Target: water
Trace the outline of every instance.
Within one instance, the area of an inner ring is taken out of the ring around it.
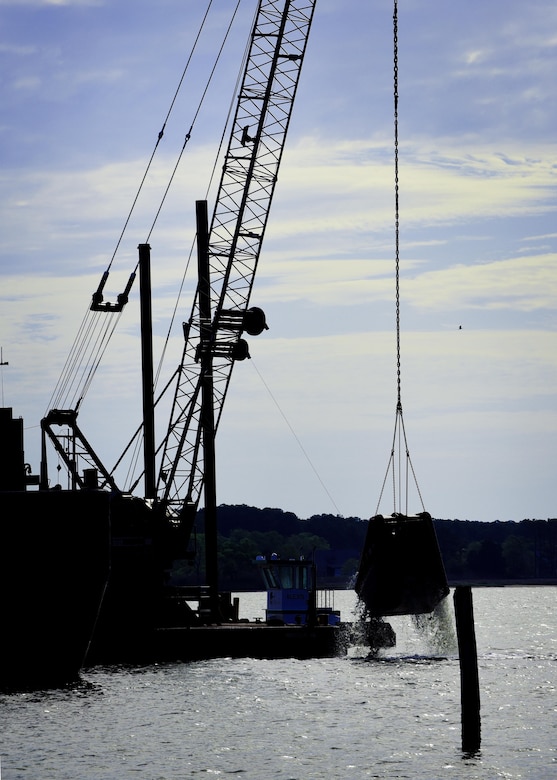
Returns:
[[[350,780],[358,778],[488,780],[492,778],[546,780],[557,778],[557,648],[556,587],[477,589],[473,590],[482,703],[482,747],[478,755],[464,756],[460,749],[460,712],[459,667],[454,642],[451,596],[445,618],[417,627],[411,618],[392,619],[398,645],[372,661],[366,660],[363,648],[351,648],[348,656],[310,661],[231,659],[140,668],[94,669],[84,674],[82,684],[67,690],[0,696],[2,780],[181,780],[199,777],[241,778],[252,780]],[[262,613],[263,594],[241,594],[242,613],[250,619]],[[347,620],[354,606],[353,592],[336,592],[336,606]]]

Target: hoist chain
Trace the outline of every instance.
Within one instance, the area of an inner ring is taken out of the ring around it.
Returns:
[[[410,476],[413,479],[423,511],[425,509],[421,493],[410,457],[403,418],[401,395],[400,292],[400,230],[399,207],[399,143],[398,120],[399,87],[398,82],[398,2],[394,0],[393,15],[393,81],[394,103],[394,178],[395,200],[395,275],[396,309],[397,393],[397,403],[393,438],[390,458],[381,489],[376,510],[377,515],[387,480],[391,472],[393,481],[393,503],[395,512],[402,511],[408,515],[408,498]],[[405,461],[405,469],[403,465],[403,457]]]
[[[397,411],[401,412],[401,370],[400,327],[400,303],[399,280],[400,251],[399,246],[400,242],[399,217],[399,171],[398,148],[399,144],[398,137],[398,21],[397,0],[394,0],[393,25],[393,34],[394,50],[393,63],[394,103],[394,174],[395,196],[395,261],[396,271],[395,275],[396,285],[396,332],[397,354]]]

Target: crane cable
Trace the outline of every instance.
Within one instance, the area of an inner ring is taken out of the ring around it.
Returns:
[[[120,318],[123,307],[115,307],[100,311],[93,311],[88,307],[59,379],[52,394],[48,408],[74,406],[78,408],[87,392]],[[182,74],[168,110],[151,155],[114,250],[103,277],[105,281],[112,266],[138,200],[152,163],[186,75],[214,0],[209,1]],[[148,235],[147,242],[154,228],[197,118],[199,114],[239,7],[241,0],[237,0],[236,5],[214,64],[203,92],[181,150]],[[131,286],[138,266],[137,263],[130,277],[127,292]],[[100,282],[99,293],[104,283]],[[115,318],[107,315],[118,314]]]
[[[248,39],[246,44],[236,79],[223,128],[206,189],[205,194],[205,200],[208,200],[210,191],[213,184],[224,145],[227,133],[233,114],[236,101],[249,53],[250,43]],[[196,236],[194,236],[188,254],[166,335],[163,343],[159,360],[154,379],[154,388],[158,387],[162,371],[182,296],[190,264],[196,245]],[[127,474],[126,482],[129,492],[133,492],[143,476],[143,472],[137,474],[138,465],[140,456],[141,436],[143,428],[141,424],[111,470],[112,475],[117,469],[127,452],[134,448]],[[181,368],[179,365],[159,395],[155,405],[165,396]],[[227,36],[241,1],[238,0],[232,19],[226,34]],[[257,7],[254,13],[254,20],[251,26],[253,28],[257,14]],[[157,455],[164,443],[164,439],[157,451]],[[218,53],[220,57],[224,43]],[[201,106],[200,104],[197,111],[196,116]]]
[[[401,395],[401,343],[400,304],[400,220],[399,197],[399,125],[398,116],[399,110],[398,53],[398,2],[394,0],[393,15],[393,85],[394,123],[394,184],[395,206],[395,285],[397,397],[394,432],[389,461],[381,489],[375,514],[379,514],[379,508],[389,473],[392,473],[393,501],[394,513],[404,510],[404,514],[408,514],[408,487],[411,473],[423,511],[425,507],[410,456],[404,424]],[[403,444],[406,458],[406,468],[403,482],[402,452]]]
[[[394,183],[395,205],[395,289],[396,311],[396,336],[397,370],[397,413],[402,414],[401,391],[401,358],[400,335],[400,229],[399,202],[399,142],[398,119],[398,104],[399,100],[398,87],[398,21],[397,0],[394,0],[393,23],[393,93],[394,115]]]
[[[223,128],[206,189],[204,199],[208,201],[210,191],[214,181],[226,136],[229,127],[242,78],[249,51],[249,40],[246,45],[232,94]],[[174,306],[163,345],[155,378],[155,387],[157,387],[168,347],[175,323],[191,261],[196,245],[196,237],[194,235],[189,251],[175,301]],[[233,21],[241,1],[238,0],[232,19]],[[254,15],[254,21],[257,14],[257,8]],[[227,34],[230,30],[230,25]]]
[[[154,220],[147,236],[146,243],[148,243],[157,221],[165,201],[184,152],[203,104],[225,46],[240,5],[241,0],[237,0],[236,4],[211,70],[197,107],[190,127],[186,135],[183,145],[155,216]],[[201,32],[201,27],[194,45],[195,46]],[[207,15],[211,4],[210,2],[206,14]],[[204,24],[206,15],[202,23]],[[185,75],[185,70],[182,79]]]
[[[110,270],[130,220],[140,194],[145,182],[160,142],[163,138],[166,127],[175,104],[195,51],[212,5],[213,0],[209,0],[207,7],[186,63],[160,131],[157,138],[154,149],[148,162],[143,176],[120,235],[107,269]],[[194,122],[199,111],[199,107],[191,126],[187,134],[181,154],[190,137]],[[162,203],[157,212],[157,217],[160,210]],[[150,237],[154,224],[149,233]],[[209,80],[212,78],[212,72]]]
[[[141,436],[143,428],[142,423],[137,429],[109,473],[114,474],[128,452],[132,452],[125,483],[128,487],[129,492],[133,492],[144,473],[137,474],[138,463],[140,458]],[[170,341],[181,300],[192,256],[196,246],[196,237],[194,236],[187,258],[166,335],[162,347],[154,379],[154,388],[158,387],[166,354]],[[244,51],[229,105],[226,118],[209,178],[205,194],[206,201],[213,183],[229,126],[249,51],[249,39]],[[201,107],[230,31],[242,0],[238,0],[212,70],[192,122],[192,128]],[[185,143],[179,157],[149,233],[147,243],[150,237],[185,148]],[[166,394],[181,367],[178,367],[167,382],[155,403],[155,407]],[[257,14],[257,8],[254,15],[254,21]],[[185,137],[187,142],[189,134]]]

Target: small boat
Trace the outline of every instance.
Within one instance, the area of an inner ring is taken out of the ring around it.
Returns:
[[[396,635],[390,624],[377,617],[369,617],[359,624],[356,631],[354,624],[341,622],[340,611],[334,609],[334,591],[317,589],[316,567],[314,562],[301,557],[297,559],[280,559],[278,555],[274,554],[269,557],[257,556],[256,563],[261,572],[267,593],[266,624],[270,626],[311,626],[321,628],[337,635],[335,646],[337,652],[346,651],[347,646],[353,642],[356,636],[369,645],[371,655],[375,655],[379,649],[393,647],[396,643]]]
[[[264,556],[257,556],[256,563],[262,576],[267,594],[266,621],[268,625],[338,626],[340,622],[340,611],[334,609],[333,592],[328,590],[316,590],[316,567],[314,562],[303,557],[296,559],[282,559],[275,553],[268,558]]]
[[[374,617],[430,613],[450,592],[431,515],[425,511],[413,516],[394,513],[390,516],[377,515],[370,519],[355,585],[355,589],[369,616]]]

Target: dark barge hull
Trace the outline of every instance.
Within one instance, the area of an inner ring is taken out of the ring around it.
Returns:
[[[222,658],[247,658],[272,659],[294,658],[301,659],[335,657],[346,652],[349,630],[344,626],[269,626],[264,623],[232,623],[219,625],[174,627],[160,628],[145,636],[142,642],[137,644],[133,652],[127,651],[125,659],[121,658],[119,662],[133,665],[172,662],[186,662]],[[113,658],[106,657],[90,664],[86,662],[86,666],[111,665],[118,662]]]
[[[73,682],[78,679],[100,609],[109,573],[110,553],[110,495],[100,491],[54,491],[0,491],[0,624],[2,633],[0,671],[0,689],[6,691],[57,687]]]
[[[413,516],[395,515],[386,517],[379,515],[370,519],[355,586],[355,590],[371,616],[376,617],[430,613],[450,592],[432,519],[428,512]]]
[[[290,658],[304,659],[322,657],[336,657],[341,651],[342,628],[337,626],[271,626],[261,623],[240,624],[229,625],[166,629],[158,630],[156,640],[160,654],[168,660],[200,660],[220,657],[273,659]]]

